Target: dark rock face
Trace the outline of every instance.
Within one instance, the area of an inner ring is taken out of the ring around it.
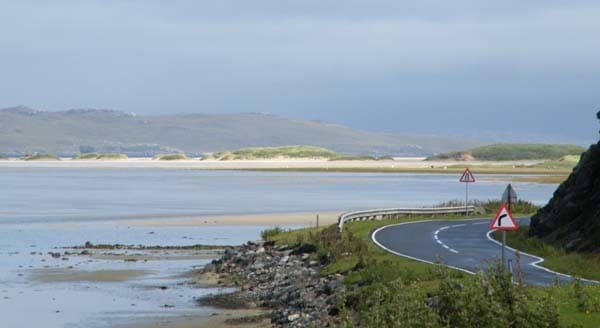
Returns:
[[[569,251],[600,252],[600,143],[593,145],[583,154],[579,164],[573,171],[566,181],[561,184],[548,204],[537,212],[532,218],[529,235],[539,237],[551,242],[559,244]]]

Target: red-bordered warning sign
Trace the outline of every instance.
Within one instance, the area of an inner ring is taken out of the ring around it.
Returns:
[[[498,210],[495,217],[490,224],[489,228],[492,230],[508,231],[517,230],[519,227],[518,223],[514,219],[512,215],[506,205],[502,204]]]
[[[466,168],[463,174],[460,179],[460,182],[467,183],[472,183],[476,182],[476,179],[468,168]]]

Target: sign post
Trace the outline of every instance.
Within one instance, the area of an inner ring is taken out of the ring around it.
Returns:
[[[465,189],[466,187],[465,194],[465,212],[467,216],[469,215],[468,208],[469,191],[468,187],[469,183],[475,183],[476,181],[475,177],[473,175],[469,169],[470,168],[466,168],[460,179],[460,182],[465,183]]]
[[[495,217],[490,224],[490,230],[502,231],[502,263],[501,268],[504,273],[506,261],[505,255],[506,241],[506,231],[513,231],[518,229],[519,227],[518,223],[514,220],[513,216],[510,211],[509,207],[504,203],[503,203],[498,210]],[[509,203],[510,205],[510,198]]]
[[[517,201],[517,196],[516,192],[512,186],[511,184],[508,184],[502,196],[502,203],[507,205],[507,208],[510,214],[512,203],[516,203]],[[506,230],[502,230],[502,266],[504,269],[505,258],[506,236]]]

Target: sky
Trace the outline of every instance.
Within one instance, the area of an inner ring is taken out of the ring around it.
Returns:
[[[598,123],[594,115],[600,108],[600,1],[564,0],[445,1],[265,0],[172,0],[0,1],[0,107],[23,105],[39,109],[105,108],[145,114],[263,112],[294,118],[334,122],[369,131],[457,136],[499,141],[592,143],[598,140]]]

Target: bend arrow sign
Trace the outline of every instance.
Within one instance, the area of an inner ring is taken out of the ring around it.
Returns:
[[[460,179],[460,182],[467,183],[472,183],[476,182],[475,178],[469,169],[467,167],[464,172]]]
[[[518,223],[514,219],[512,215],[506,205],[502,204],[498,210],[496,215],[490,224],[489,228],[491,230],[510,231],[517,230],[519,227]]]

